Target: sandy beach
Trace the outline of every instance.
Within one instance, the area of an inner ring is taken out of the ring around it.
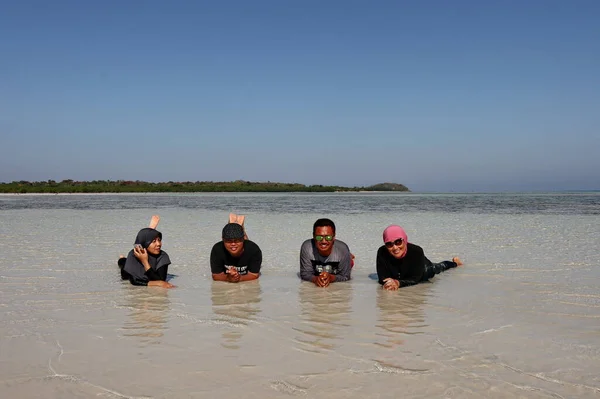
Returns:
[[[396,197],[368,194],[270,195],[57,196],[53,197],[0,197],[0,321],[0,391],[2,397],[41,398],[102,397],[127,398],[239,397],[252,398],[308,397],[321,398],[479,398],[600,398],[600,278],[598,240],[600,233],[600,196],[537,199],[525,196],[505,201],[527,204],[520,212],[503,203],[481,207],[481,198],[425,196]],[[466,265],[434,277],[429,283],[385,293],[367,274],[375,272],[375,252],[381,244],[381,231],[390,223],[403,224],[411,241],[422,246],[430,259],[440,261],[459,254]],[[299,247],[310,236],[313,220],[326,216],[337,222],[337,238],[347,242],[357,259],[352,281],[321,289],[297,279]],[[219,236],[229,211],[246,214],[249,237],[263,248],[264,261],[260,280],[236,285],[211,281],[208,252]],[[156,212],[160,215],[165,251],[171,256],[174,289],[135,287],[119,279],[116,258],[130,250],[136,234]],[[468,203],[458,210],[447,205]],[[422,209],[423,200],[434,205]]]

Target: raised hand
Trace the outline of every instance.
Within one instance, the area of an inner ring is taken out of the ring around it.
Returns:
[[[148,254],[146,250],[141,245],[138,245],[134,246],[134,256],[143,264],[148,262]]]

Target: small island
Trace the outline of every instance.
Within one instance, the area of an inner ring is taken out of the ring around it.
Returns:
[[[14,181],[10,183],[0,183],[0,193],[28,194],[59,193],[139,193],[162,192],[301,192],[347,192],[378,191],[411,192],[405,185],[393,183],[383,183],[365,187],[353,187],[318,185],[306,185],[297,183],[255,182],[240,180],[229,182],[198,181],[194,182],[152,182],[119,180],[115,181],[105,180],[83,181],[68,180],[57,182],[53,180],[35,182],[21,181]]]
[[[405,186],[401,184],[393,183],[380,183],[374,185],[367,188],[367,190],[374,191],[387,191],[406,192],[410,192],[410,190]]]

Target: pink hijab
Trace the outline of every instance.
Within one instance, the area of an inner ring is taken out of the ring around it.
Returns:
[[[402,238],[405,244],[404,248],[404,252],[401,257],[404,257],[406,254],[408,246],[406,245],[408,244],[407,235],[403,228],[397,225],[389,225],[383,232],[383,239],[384,243],[387,242],[392,242],[400,238]]]

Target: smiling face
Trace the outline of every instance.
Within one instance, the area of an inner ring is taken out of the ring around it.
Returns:
[[[403,257],[405,255],[407,247],[406,241],[401,238],[395,240],[394,241],[386,242],[385,245],[388,251],[394,258],[399,259]]]
[[[313,238],[315,242],[317,249],[320,255],[324,256],[328,256],[331,254],[333,246],[335,239],[335,234],[333,228],[329,226],[319,226],[314,229],[314,233]],[[318,238],[322,238],[319,242]],[[329,242],[328,238],[332,238]]]
[[[231,256],[235,257],[239,257],[242,253],[244,248],[244,240],[245,239],[242,238],[238,239],[223,239],[223,243],[225,247],[225,249],[229,252]]]
[[[148,253],[152,254],[153,255],[159,255],[161,251],[162,244],[162,240],[158,235],[150,244],[147,248]]]

